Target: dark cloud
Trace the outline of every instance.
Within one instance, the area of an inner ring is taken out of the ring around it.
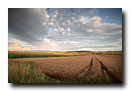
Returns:
[[[16,8],[18,9],[13,8],[9,8],[8,11],[8,30],[9,34],[10,34],[15,38],[31,44],[39,42],[40,42],[42,41],[38,38],[44,38],[44,36],[46,36],[48,32],[48,28],[47,26],[43,26],[42,23],[44,22],[48,22],[47,17],[47,15],[45,9],[41,9],[25,8]]]
[[[99,49],[112,48],[117,48],[122,47],[122,25],[116,24],[101,23],[102,19],[100,16],[96,16],[95,13],[99,12],[98,11],[97,9],[91,8],[84,8],[86,9],[80,8],[70,8],[64,9],[59,8],[53,9],[55,8],[49,9],[28,9],[24,8],[20,9],[9,9],[8,12],[8,28],[9,34],[15,38],[24,42],[27,42],[28,44],[36,47],[39,48],[51,50],[51,49],[60,50],[71,50],[71,49],[75,50],[79,49],[79,50],[87,48],[95,48]],[[88,16],[91,15],[91,17]]]

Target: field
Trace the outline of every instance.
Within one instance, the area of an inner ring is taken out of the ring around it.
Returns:
[[[11,83],[122,83],[122,52],[9,52],[8,56],[9,55],[15,54],[34,55],[50,55],[52,56],[43,58],[43,56],[38,56],[41,58],[34,58],[34,56],[30,56],[29,58],[25,57],[21,58],[19,57],[14,59],[13,57],[8,59],[8,82]],[[55,55],[55,56],[53,56],[51,55]],[[60,55],[58,56],[56,56],[56,55]]]
[[[65,52],[10,52],[12,51],[8,52],[8,59],[17,58],[35,58],[48,57],[66,57],[73,56],[82,55],[84,54],[80,54],[75,52],[69,52],[71,53]]]

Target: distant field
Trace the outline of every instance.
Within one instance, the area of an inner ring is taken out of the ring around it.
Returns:
[[[97,54],[101,55],[99,54],[106,55],[121,55],[122,53],[122,51],[118,51],[108,52],[81,52],[83,51],[73,52],[74,51],[70,52],[72,51],[68,52],[30,52],[22,51],[24,52],[12,51],[8,51],[9,54],[13,53],[18,54],[39,54],[52,55],[73,55],[86,54]]]
[[[116,51],[118,52],[115,51],[113,52],[93,52],[93,54],[104,55],[122,55],[122,51]]]
[[[52,55],[40,54],[22,54],[18,53],[20,54],[13,53],[9,53],[8,56],[9,59],[18,58],[36,58],[49,57],[65,57],[76,56],[78,55],[54,55],[50,54]]]
[[[80,54],[77,52],[30,52],[22,51],[24,52],[20,51],[21,52],[17,51],[8,51],[8,53],[12,53],[21,54],[44,54],[48,55],[57,54],[63,55],[76,54]]]
[[[18,52],[14,51],[16,52],[9,51],[8,53],[8,57],[9,59],[14,58],[34,58],[49,57],[64,57],[77,56],[90,54],[105,55],[122,55],[122,52]]]
[[[77,56],[84,55],[84,53],[80,54],[82,53],[74,52],[13,52],[9,51],[8,53],[8,57],[9,59],[18,58],[36,58],[49,57],[66,57]]]

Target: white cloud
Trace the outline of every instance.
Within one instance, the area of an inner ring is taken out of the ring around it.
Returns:
[[[70,31],[70,29],[67,29],[67,31]]]
[[[86,30],[89,32],[90,32],[94,31],[91,29]]]
[[[75,23],[80,24],[85,24],[87,20],[87,18],[83,16],[80,17],[80,18],[74,21]]]
[[[122,38],[121,38],[118,40],[122,42]]]
[[[42,40],[42,42],[37,45],[36,48],[22,47],[20,46],[18,42],[14,41],[8,41],[8,50],[11,51],[29,51],[40,50],[44,50],[42,51],[47,50],[45,51],[49,50],[48,51],[53,49],[54,50],[61,50],[63,49],[59,48],[59,46],[54,42],[47,40]]]
[[[47,24],[44,22],[41,24],[44,26]]]
[[[103,19],[102,18],[97,16],[92,16],[94,17],[88,18],[87,23],[90,23],[94,25],[102,23],[99,21]]]
[[[55,29],[53,30],[57,32],[59,30]]]
[[[63,27],[57,29],[59,30],[59,31],[54,34],[53,33],[53,37],[49,35],[48,36],[47,38],[55,41],[61,41],[63,42],[64,40],[69,41],[71,42],[67,42],[63,44],[60,44],[62,49],[73,49],[72,45],[73,46],[75,46],[74,49],[82,49],[87,48],[85,49],[91,48],[89,49],[94,48],[98,48],[98,49],[102,47],[98,46],[101,44],[104,45],[102,50],[104,50],[110,47],[118,47],[118,45],[113,46],[111,43],[115,43],[115,41],[116,41],[121,37],[122,33],[121,30],[122,32],[122,25],[112,24],[102,23],[99,21],[103,19],[102,18],[98,16],[94,16],[90,18],[84,17],[82,16],[77,19],[77,20],[73,17],[69,18],[72,20],[70,20],[72,24],[73,25],[69,28],[71,29],[64,29],[64,31],[60,32],[60,29]],[[75,41],[80,43],[77,44],[72,44],[71,41]],[[66,31],[64,34],[63,32],[66,30]],[[107,36],[108,37],[103,37],[103,36]],[[67,24],[66,27],[68,27]],[[61,37],[62,35],[62,39]],[[68,31],[70,32],[67,32]]]
[[[51,27],[53,27],[53,23],[51,22],[47,24]]]
[[[109,16],[105,16],[105,18],[109,18]]]
[[[21,47],[18,42],[14,41],[8,41],[8,50],[11,51],[25,51],[29,50],[27,51],[32,50],[30,48],[26,47]]]
[[[13,13],[11,11],[9,14],[9,34],[15,38],[28,43],[28,44],[33,46],[37,48],[37,49],[48,50],[66,50],[77,49],[81,50],[86,48],[90,49],[95,47],[96,48],[102,48],[99,46],[100,44],[104,45],[104,48],[115,47],[119,46],[122,42],[121,43],[122,33],[122,25],[114,24],[115,23],[110,24],[106,23],[102,23],[102,17],[93,15],[96,11],[96,9],[61,9],[57,8],[59,9],[49,9],[49,11],[48,11],[44,9],[35,9],[30,11],[30,10],[17,11]],[[14,43],[12,46],[17,46],[17,49],[21,48],[18,43],[15,43],[12,42],[8,44]],[[89,17],[90,13],[91,15],[92,13],[92,17]],[[104,17],[109,19],[109,16]],[[27,13],[27,16],[23,14]],[[115,46],[112,45],[115,43]],[[12,47],[12,48],[16,48],[16,47]],[[118,41],[118,43],[115,42]],[[27,12],[29,11],[30,13]]]
[[[8,41],[8,46],[11,47],[19,47],[19,46],[18,42],[12,41]]]

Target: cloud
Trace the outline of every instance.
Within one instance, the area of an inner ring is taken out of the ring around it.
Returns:
[[[47,18],[48,16],[45,9],[33,8],[35,9],[31,8],[9,8],[8,11],[8,31],[11,36],[15,38],[28,43],[32,45],[35,43],[41,42],[40,38],[44,38],[48,33],[48,26],[46,26],[47,21],[48,23],[48,18]]]
[[[53,27],[53,23],[51,22],[47,24],[51,27]]]
[[[48,14],[50,17],[49,18],[49,22],[52,22],[53,20],[54,26],[58,28],[59,27],[68,28],[66,27],[71,27],[75,22],[75,20],[79,22],[77,23],[82,23],[82,21],[84,17],[80,17],[81,16],[84,14],[84,16],[90,15],[91,14],[95,14],[93,13],[97,12],[97,10],[93,8],[84,8],[86,9],[82,8],[78,9],[79,8],[66,8],[68,9],[61,8],[63,9],[59,8],[55,8],[57,9],[49,9],[47,10]]]
[[[14,41],[8,41],[8,50],[11,51],[27,51],[32,50],[30,48],[26,47],[21,47],[18,42]]]
[[[92,29],[88,29],[87,32],[93,32],[93,30]]]
[[[101,23],[102,18],[98,16],[94,16],[90,18],[84,17],[82,16],[77,19],[77,20],[73,17],[72,23],[71,21],[72,25],[69,29],[69,32],[66,32],[66,31],[64,28],[60,34],[60,31],[58,31],[55,33],[51,35],[48,35],[47,38],[54,41],[59,41],[63,43],[59,44],[63,46],[60,46],[64,49],[73,49],[74,46],[74,49],[78,49],[91,48],[96,48],[105,50],[105,48],[110,48],[110,50],[113,48],[119,48],[117,47],[121,46],[122,42],[117,42],[122,37],[122,25],[113,24]],[[73,44],[72,46],[71,41],[74,41],[79,42],[79,44]],[[71,42],[65,42],[65,43],[62,41],[69,41]],[[102,45],[101,44],[105,46],[100,46],[98,45]],[[60,27],[63,28],[65,27]]]
[[[44,26],[46,26],[46,23],[44,22],[41,24]]]
[[[36,48],[30,48],[26,46],[22,47],[24,46],[20,46],[18,42],[14,41],[8,41],[8,50],[11,51],[48,51],[52,50],[53,47],[53,50],[57,50],[57,51],[62,49],[60,48],[59,47],[56,43],[46,40],[43,40],[40,44],[38,44]]]
[[[15,38],[26,43],[36,48],[31,49],[30,47],[30,50],[62,50],[81,50],[85,49],[85,48],[90,50],[95,49],[101,49],[103,50],[108,49],[110,50],[114,48],[119,49],[122,47],[122,25],[117,24],[113,23],[102,23],[102,17],[95,15],[98,11],[97,9],[85,9],[79,8],[81,9],[74,8],[68,9],[70,8],[64,9],[57,8],[55,9],[40,9],[36,8],[38,9],[9,9],[9,13],[8,18],[9,18],[8,23],[8,30],[10,35]],[[14,42],[10,42],[9,46],[17,46],[18,49],[22,48],[19,44]],[[109,16],[104,17],[109,19]],[[10,44],[13,43],[13,45]],[[14,48],[16,47],[11,47]]]
[[[94,16],[90,18],[82,17],[82,15],[79,19],[75,20],[72,22],[71,21],[72,25],[69,29],[64,29],[62,28],[66,28],[64,27],[60,27],[64,30],[61,31],[58,27],[58,30],[54,35],[66,37],[68,37],[68,34],[74,34],[72,35],[76,34],[80,34],[81,38],[83,36],[89,36],[87,37],[92,36],[96,36],[94,37],[100,36],[115,35],[121,35],[122,33],[122,25],[112,24],[102,23],[99,21],[103,19],[102,18],[97,16]],[[70,31],[68,32],[66,32],[66,30]],[[65,26],[68,27],[70,26]],[[62,33],[65,32],[64,34]],[[75,26],[76,25],[78,26]]]
[[[53,30],[57,32],[59,30],[55,29]]]
[[[105,16],[105,18],[109,18],[109,16]]]

